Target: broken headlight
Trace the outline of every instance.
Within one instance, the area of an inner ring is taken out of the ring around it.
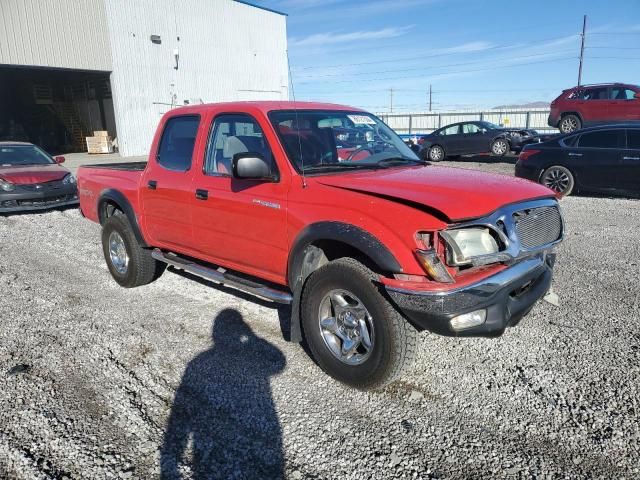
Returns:
[[[447,230],[440,232],[441,237],[445,240],[447,248],[447,264],[454,266],[459,266],[470,265],[478,263],[491,263],[481,261],[484,256],[488,261],[494,255],[498,254],[500,249],[498,243],[492,234],[489,228],[481,227],[466,228],[453,230]]]

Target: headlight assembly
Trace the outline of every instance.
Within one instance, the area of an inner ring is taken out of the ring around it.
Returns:
[[[441,237],[445,240],[447,247],[447,264],[454,266],[460,266],[476,264],[489,263],[496,260],[490,257],[499,253],[500,247],[488,228],[480,227],[472,227],[454,230],[447,230],[440,232]],[[488,257],[489,262],[482,262],[482,257]]]
[[[14,190],[15,190],[15,186],[13,183],[0,179],[0,190],[2,190],[6,192],[10,192]]]
[[[63,184],[68,185],[76,184],[76,179],[74,175],[72,174],[67,174],[62,181]]]

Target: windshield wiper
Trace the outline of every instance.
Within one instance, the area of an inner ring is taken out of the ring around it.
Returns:
[[[376,164],[370,164],[362,163],[358,164],[344,163],[332,163],[330,164],[324,164],[307,167],[304,168],[304,172],[307,173],[317,171],[349,169],[374,168],[378,165]]]
[[[402,157],[389,157],[391,158],[386,158],[379,161],[374,164],[380,167],[399,165],[405,164],[422,165],[427,164],[423,161]]]

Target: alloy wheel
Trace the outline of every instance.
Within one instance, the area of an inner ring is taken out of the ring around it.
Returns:
[[[578,129],[578,123],[576,119],[572,117],[567,117],[562,120],[560,130],[564,133],[569,133],[574,131]]]
[[[438,146],[435,146],[430,149],[429,154],[430,159],[434,161],[438,161],[442,160],[444,156],[444,152],[442,148]]]
[[[555,167],[553,167],[546,171],[542,181],[544,185],[559,193],[564,194],[568,189],[571,183],[571,180],[568,174],[562,169]]]
[[[122,275],[126,274],[129,262],[129,258],[123,238],[117,231],[113,231],[109,236],[109,254],[111,263],[117,272]]]
[[[320,332],[326,346],[335,358],[348,365],[358,365],[367,360],[373,350],[375,338],[372,318],[365,306],[355,295],[346,290],[335,289],[330,291],[325,295],[320,303],[318,315],[318,321]]]
[[[502,140],[498,140],[493,143],[492,152],[496,155],[502,156],[503,155],[507,153],[508,145],[506,141]]]

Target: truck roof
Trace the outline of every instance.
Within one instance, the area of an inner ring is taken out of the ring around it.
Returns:
[[[210,110],[242,111],[247,109],[258,110],[266,113],[276,110],[292,110],[296,109],[303,110],[334,110],[357,111],[362,111],[362,109],[338,104],[316,102],[296,101],[237,101],[235,102],[229,102],[188,105],[179,107],[170,111],[173,115],[175,112],[186,113],[198,113]]]

